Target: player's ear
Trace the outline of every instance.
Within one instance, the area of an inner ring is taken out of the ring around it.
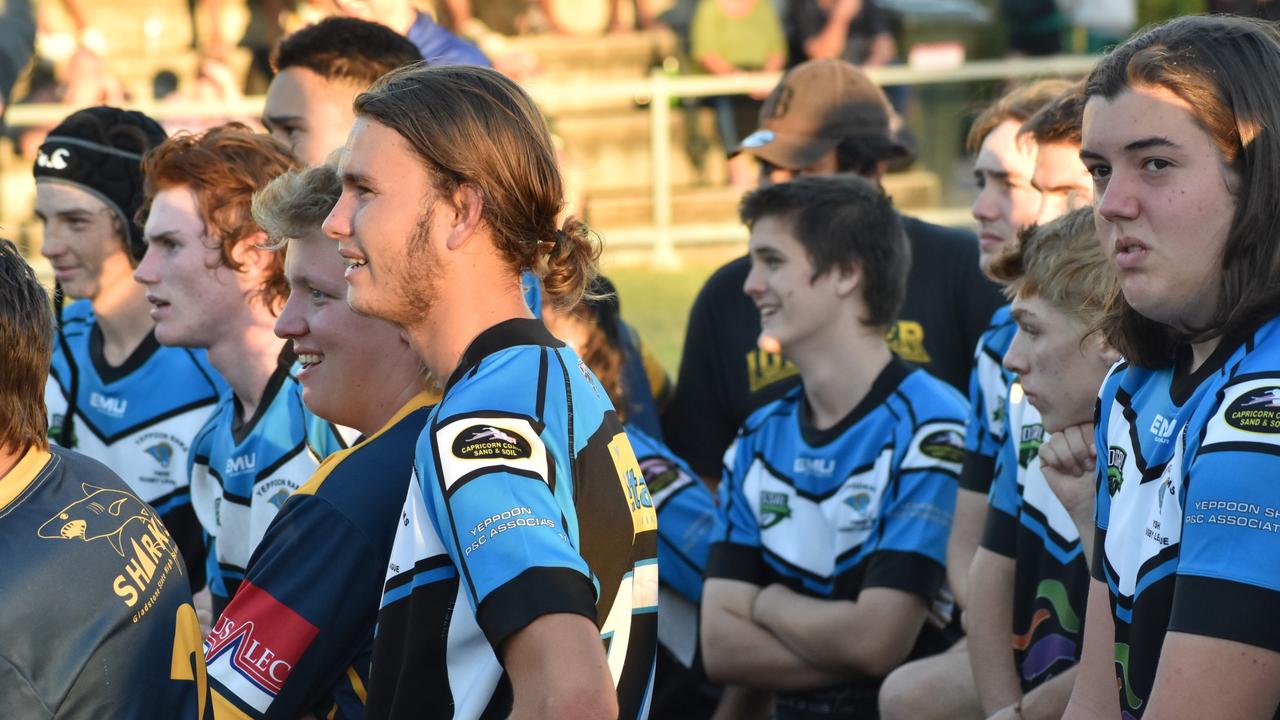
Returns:
[[[451,199],[453,214],[448,225],[449,231],[446,241],[446,247],[451,250],[457,250],[464,246],[481,224],[483,208],[483,198],[479,189],[474,184],[464,183],[455,190]]]
[[[863,282],[863,270],[861,264],[857,262],[835,263],[828,272],[832,273],[836,292],[838,296],[843,298],[859,291]]]

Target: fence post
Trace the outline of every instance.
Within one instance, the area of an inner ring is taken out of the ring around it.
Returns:
[[[650,76],[650,130],[652,219],[654,236],[651,263],[656,268],[674,268],[680,266],[680,257],[675,253],[672,232],[671,183],[670,154],[670,105],[671,99],[667,74],[659,67],[652,70]]]

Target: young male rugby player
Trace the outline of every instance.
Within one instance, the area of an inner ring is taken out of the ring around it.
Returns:
[[[5,578],[0,587],[0,687],[5,717],[86,720],[94,718],[205,719],[208,705],[199,627],[177,547],[157,515],[111,469],[78,453],[49,445],[43,395],[55,329],[48,295],[11,242],[0,239],[0,405],[6,409],[0,416],[0,550]]]
[[[204,350],[161,347],[156,339],[144,287],[132,278],[133,267],[145,251],[141,227],[132,219],[142,201],[142,154],[165,140],[163,128],[142,113],[97,106],[71,114],[42,142],[34,168],[36,183],[35,213],[43,225],[42,254],[51,262],[59,287],[74,302],[61,311],[45,397],[49,413],[50,440],[79,451],[115,470],[138,496],[154,507],[181,548],[193,590],[204,586],[204,540],[191,506],[186,466],[193,438],[210,415],[224,384],[207,362]]]
[[[365,440],[324,460],[308,482],[290,496],[253,553],[237,592],[216,623],[206,645],[211,685],[219,717],[296,718],[309,712],[316,717],[362,717],[378,603],[401,507],[413,468],[414,446],[427,418],[429,401],[419,359],[395,327],[382,320],[356,315],[347,304],[343,262],[319,227],[342,192],[335,168],[321,165],[277,177],[255,196],[252,215],[276,247],[288,249],[284,267],[290,295],[275,324],[276,334],[290,341],[304,368],[298,375],[304,404],[322,418],[360,430]],[[272,650],[274,658],[267,674],[243,648],[254,641]]]
[[[370,717],[642,718],[647,708],[656,648],[657,563],[655,513],[636,458],[607,397],[583,362],[534,319],[523,297],[520,275],[527,268],[541,275],[546,299],[566,306],[577,301],[593,276],[598,250],[583,224],[557,221],[565,193],[546,125],[532,100],[510,80],[486,67],[412,67],[387,75],[356,100],[356,119],[342,163],[343,195],[324,225],[347,261],[348,300],[356,311],[400,324],[434,376],[446,380],[443,399],[432,412],[422,437],[384,588],[367,709]]]
[[[909,254],[901,223],[889,200],[866,181],[847,176],[801,179],[755,191],[743,200],[741,215],[750,228],[751,271],[743,288],[759,309],[763,331],[780,343],[783,354],[799,369],[801,385],[750,415],[726,456],[717,523],[702,597],[701,632],[706,670],[713,680],[776,693],[776,718],[851,718],[875,716],[879,681],[908,658],[947,647],[941,631],[924,622],[945,581],[945,549],[963,451],[964,400],[955,389],[924,371],[910,368],[890,351],[884,330],[893,324],[904,294]]]
[[[229,384],[211,418],[195,438],[189,462],[193,508],[209,536],[208,577],[215,617],[235,592],[251,554],[286,498],[309,478],[320,460],[343,444],[330,424],[318,421],[302,404],[300,387],[291,369],[295,359],[290,347],[273,333],[274,315],[287,288],[283,273],[284,256],[259,247],[267,237],[250,216],[252,194],[296,164],[283,144],[238,124],[227,124],[197,135],[181,134],[167,140],[146,156],[144,214],[147,251],[133,276],[145,286],[160,344],[208,349],[208,359]]]

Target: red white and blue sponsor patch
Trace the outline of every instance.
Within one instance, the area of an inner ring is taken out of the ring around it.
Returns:
[[[247,705],[261,713],[265,713],[296,665],[318,633],[318,628],[263,589],[245,580],[205,641],[205,652],[210,676]]]

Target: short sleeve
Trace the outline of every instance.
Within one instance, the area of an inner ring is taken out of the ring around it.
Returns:
[[[1280,476],[1280,377],[1255,377],[1224,388],[1220,401],[1205,424],[1201,443],[1188,462],[1183,526],[1170,630],[1228,639],[1280,652],[1280,626],[1273,622],[1274,608],[1280,605],[1280,496],[1276,491],[1276,478]]]
[[[915,430],[899,465],[895,492],[891,494],[881,509],[877,547],[869,557],[862,587],[891,587],[933,599],[945,580],[946,548],[954,511],[959,463],[952,453],[943,449],[960,447],[963,427],[959,420],[927,423]]]
[[[1108,448],[1108,457],[1104,458],[1100,456],[1096,464],[1095,523],[1096,528],[1093,553],[1090,564],[1090,573],[1093,578],[1102,582],[1107,582],[1105,567],[1105,544],[1110,515],[1111,485],[1109,479],[1112,474],[1123,472],[1123,468],[1111,466],[1108,424],[1110,415],[1109,410],[1114,390],[1114,383],[1110,375],[1102,386],[1095,412],[1095,448]]]
[[[716,577],[760,584],[763,576],[760,529],[756,515],[744,491],[745,477],[750,465],[750,437],[740,437],[725,453],[724,474],[718,489],[718,504],[715,524],[711,533],[712,540],[706,573],[708,578]],[[765,501],[762,499],[761,512],[766,512]]]
[[[988,497],[988,513],[980,546],[988,550],[1007,557],[1012,557],[1016,554],[1017,520],[1021,502],[1021,491],[1018,484],[1018,454],[1015,435],[1006,422],[1005,435],[998,459],[995,464],[995,473]]]

